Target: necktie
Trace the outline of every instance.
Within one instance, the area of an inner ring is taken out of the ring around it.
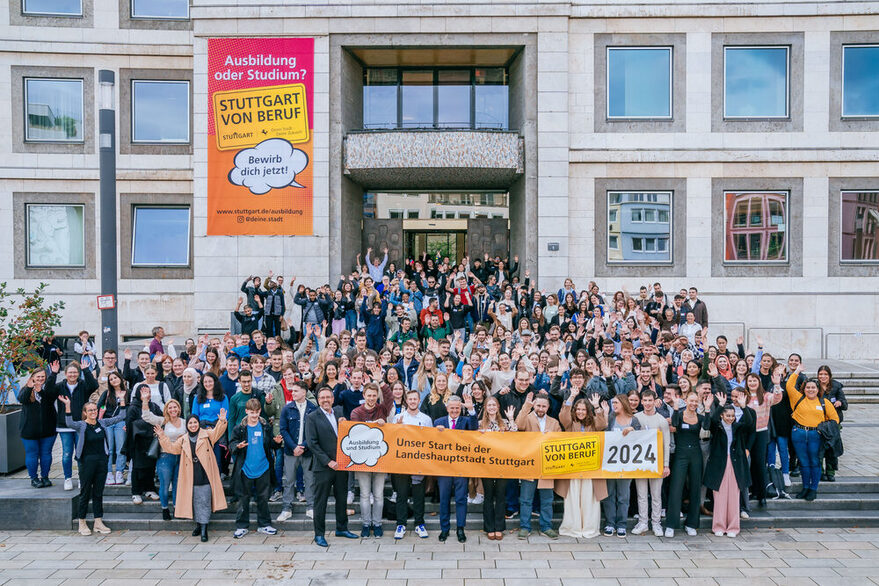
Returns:
[[[452,419],[451,424],[451,429],[455,429],[456,425],[456,420],[454,419]]]

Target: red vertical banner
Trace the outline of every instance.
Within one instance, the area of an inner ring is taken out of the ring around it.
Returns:
[[[208,40],[208,156],[207,235],[311,235],[313,231],[313,87],[314,40],[310,38],[217,38]]]

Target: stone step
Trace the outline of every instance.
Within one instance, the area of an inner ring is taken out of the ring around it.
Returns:
[[[800,499],[767,499],[767,510],[774,513],[783,511],[827,509],[853,511],[879,511],[879,493],[829,493],[823,488],[831,483],[821,483],[817,500],[811,502]],[[751,509],[756,509],[753,504]]]
[[[875,404],[879,403],[879,389],[877,389],[877,392],[868,394],[854,395],[846,397],[850,405],[869,404]]]

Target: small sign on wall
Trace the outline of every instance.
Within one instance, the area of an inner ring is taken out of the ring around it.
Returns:
[[[98,295],[97,298],[97,306],[99,310],[107,310],[115,308],[115,297],[112,295]]]

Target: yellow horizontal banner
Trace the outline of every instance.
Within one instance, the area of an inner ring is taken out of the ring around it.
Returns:
[[[476,431],[463,431],[395,424],[361,423],[344,421],[339,424],[339,438],[336,458],[340,468],[352,471],[379,472],[432,476],[539,479],[596,478],[660,478],[663,467],[662,443],[659,430],[632,431],[626,436],[619,432],[596,432],[586,433],[558,432],[550,433],[524,432],[484,433]]]

